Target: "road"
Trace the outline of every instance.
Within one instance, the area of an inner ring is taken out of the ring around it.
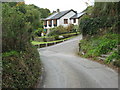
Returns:
[[[110,68],[109,68],[106,66],[98,63],[81,57],[77,55],[79,48],[78,50],[78,45],[79,41],[81,38],[81,36],[78,36],[70,40],[66,41],[62,43],[47,47],[38,49],[38,50],[40,53],[40,57],[44,66],[45,70],[45,76],[44,83],[43,87],[46,88],[118,88],[118,73]]]

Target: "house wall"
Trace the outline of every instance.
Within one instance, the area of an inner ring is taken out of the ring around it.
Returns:
[[[78,20],[77,18],[76,23],[73,23],[73,19],[70,20],[70,18],[76,14],[75,12],[71,11],[59,19],[57,19],[57,26],[60,26],[61,25],[65,27],[69,25],[70,24],[78,25]],[[54,28],[54,27],[53,23],[54,25],[53,21],[52,19],[52,27],[49,27],[48,23],[49,24],[48,22],[50,21],[47,21],[47,27],[44,27],[44,29],[47,29]],[[64,24],[64,19],[68,19],[68,24]]]
[[[44,29],[47,29],[54,28],[54,24],[52,19],[52,26],[50,28],[48,24],[50,24],[48,22],[50,21],[47,21],[47,27],[44,27]],[[61,25],[60,24],[59,22],[60,20],[59,18],[57,21],[57,26]]]
[[[65,27],[69,25],[71,22],[70,18],[76,14],[75,12],[71,11],[59,19],[59,25],[61,25]],[[68,19],[68,24],[64,24],[64,19]]]
[[[60,19],[57,19],[57,26],[61,25],[60,24]]]

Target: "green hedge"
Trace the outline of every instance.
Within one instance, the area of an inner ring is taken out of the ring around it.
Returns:
[[[14,51],[8,52],[3,54],[2,63],[3,72],[2,75],[2,88],[34,88],[38,81],[39,76],[40,78],[41,72],[41,66],[38,52],[37,51],[34,47],[34,49],[32,48],[27,48],[26,51],[18,53]]]

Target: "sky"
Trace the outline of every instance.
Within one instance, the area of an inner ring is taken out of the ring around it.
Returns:
[[[58,9],[60,9],[60,11],[68,10],[72,9],[80,13],[81,12],[85,9],[86,9],[87,5],[86,7],[85,1],[86,2],[90,5],[93,5],[94,0],[25,0],[25,3],[28,4],[33,4],[41,8],[48,8],[52,13],[53,9],[55,11]]]

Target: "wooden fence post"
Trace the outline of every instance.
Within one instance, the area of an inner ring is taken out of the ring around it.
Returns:
[[[46,42],[46,48],[48,46]]]
[[[79,53],[81,50],[81,43],[79,41]]]

